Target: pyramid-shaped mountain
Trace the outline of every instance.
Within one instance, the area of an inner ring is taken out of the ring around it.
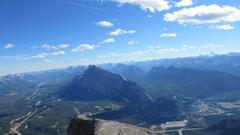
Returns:
[[[129,81],[122,76],[104,70],[97,67],[93,65],[90,65],[83,73],[77,76],[73,79],[60,90],[59,93],[60,97],[61,97],[67,100],[85,101],[108,100],[118,101],[139,102],[147,102],[150,100],[149,97],[142,88],[137,85],[136,83]]]

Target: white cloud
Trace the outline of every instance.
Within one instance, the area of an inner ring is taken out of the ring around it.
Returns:
[[[235,7],[229,6],[219,6],[215,4],[211,4],[213,5],[203,5],[195,7],[187,8],[181,9],[183,10],[176,11],[172,13],[168,13],[164,15],[164,20],[170,22],[177,22],[180,24],[206,24],[211,23],[230,22],[236,22],[240,21],[240,10]]]
[[[44,44],[39,47],[46,50],[56,50],[59,49],[55,46],[50,45],[46,44]]]
[[[178,35],[175,33],[164,33],[160,34],[160,38],[161,37],[168,38],[166,37],[170,38],[174,38]]]
[[[86,44],[82,44],[77,47],[71,50],[73,52],[81,52],[89,50],[91,50],[95,49],[95,46],[93,45]]]
[[[12,44],[6,44],[4,47],[4,49],[10,49],[14,47],[14,45]]]
[[[57,52],[47,53],[42,53],[32,56],[32,58],[36,58],[41,59],[47,58],[49,56],[54,56],[65,55],[65,52],[63,51],[55,51]]]
[[[235,29],[235,27],[231,25],[227,24],[223,25],[215,25],[208,27],[211,29],[225,30],[231,30]]]
[[[114,0],[117,2],[121,4],[131,4],[139,6],[145,11],[155,12],[156,11],[160,11],[167,10],[171,8],[170,4],[168,0]]]
[[[175,4],[176,7],[183,7],[190,6],[194,3],[193,2],[192,0],[182,0],[176,3]]]
[[[143,50],[139,50],[134,52],[126,53],[110,53],[103,55],[96,56],[99,58],[117,57],[118,58],[127,58],[127,59],[140,56],[148,55],[152,55],[153,53],[156,54],[162,54],[171,53],[183,51],[181,49],[177,48],[169,47],[171,48],[166,48],[159,46],[149,46],[147,49]]]
[[[12,59],[19,60],[29,60],[30,58],[30,56],[25,54],[23,55],[12,55],[4,56],[0,56],[0,60],[3,60],[1,59],[6,60],[8,59],[11,60],[9,59],[14,60]]]
[[[68,48],[69,46],[69,44],[61,44],[57,46],[57,48],[64,49],[64,48]]]
[[[99,26],[104,27],[112,27],[113,25],[114,24],[108,21],[102,21],[95,23]]]
[[[36,49],[41,48],[39,49],[49,50],[47,51],[55,50],[64,49],[69,47],[69,44],[64,44],[54,45],[44,44],[40,46],[33,46],[30,48]]]
[[[110,31],[110,36],[115,36],[127,34],[133,34],[137,32],[134,30],[125,30],[121,29],[117,29],[115,30],[111,32]]]
[[[196,47],[197,46],[187,45],[183,45],[181,46],[182,50],[195,49]]]
[[[134,45],[138,44],[138,41],[128,41],[128,45]]]
[[[215,49],[222,48],[224,46],[220,45],[210,43],[202,46],[200,47],[203,49]]]
[[[40,59],[47,58],[48,54],[46,53],[42,53],[32,56],[32,58],[39,58]]]
[[[113,38],[108,38],[99,43],[100,44],[101,44],[114,43],[115,41],[115,39]]]
[[[218,49],[223,47],[225,46],[214,44],[207,44],[205,45],[196,46],[192,45],[184,45],[177,47],[169,47],[157,45],[151,45],[144,49],[135,51],[133,52],[121,53],[117,52],[113,52],[105,54],[99,55],[97,57],[107,61],[110,59],[113,59],[117,61],[120,59],[123,60],[129,59],[127,60],[141,60],[152,59],[166,58],[166,57],[170,58],[183,57],[196,56],[202,54],[207,54],[211,52],[213,52]]]
[[[65,52],[63,51],[56,51],[58,52],[53,52],[52,55],[56,56],[61,55],[65,55]]]
[[[147,47],[152,50],[158,49],[162,49],[164,47],[157,45],[151,45]]]

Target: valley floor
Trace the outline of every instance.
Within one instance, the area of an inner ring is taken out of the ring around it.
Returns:
[[[33,89],[21,94],[16,92],[13,94],[6,93],[0,95],[0,134],[6,135],[11,134],[22,135],[29,134],[40,135],[43,133],[50,135],[66,135],[66,132],[68,124],[73,117],[80,114],[92,117],[98,116],[98,114],[102,114],[120,110],[124,108],[124,104],[109,101],[89,102],[77,102],[61,100],[52,96],[53,91],[46,87],[42,87],[40,85]],[[204,100],[199,100],[188,104],[186,99],[179,98],[177,102],[184,103],[183,111],[177,116],[165,116],[166,114],[158,117],[169,118],[158,122],[153,122],[135,119],[139,116],[128,116],[120,118],[108,118],[114,120],[152,128],[157,134],[164,135],[188,135],[193,132],[200,133],[205,132],[205,128],[225,118],[238,118],[240,113],[239,101],[220,101],[212,99]]]

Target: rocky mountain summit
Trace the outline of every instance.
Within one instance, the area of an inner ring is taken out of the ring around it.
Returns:
[[[82,116],[77,116],[77,117],[73,119],[69,125],[68,130],[68,135],[154,135],[154,134],[151,130],[134,126],[132,125],[116,122],[112,121],[108,121],[97,119],[92,119]]]
[[[125,101],[137,103],[147,102],[151,99],[150,98],[143,88],[142,88],[135,83],[128,80],[122,76],[99,68],[93,65],[90,65],[83,73],[77,76],[73,79],[60,90],[59,93],[60,97],[61,97],[68,100],[89,101],[104,100],[104,99],[116,101]]]

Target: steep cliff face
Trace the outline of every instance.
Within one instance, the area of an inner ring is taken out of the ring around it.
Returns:
[[[117,122],[101,120],[97,119],[91,119],[81,116],[77,116],[77,117],[73,119],[69,125],[68,130],[68,135],[154,135],[154,134],[151,130],[134,126],[133,125],[125,124]]]

